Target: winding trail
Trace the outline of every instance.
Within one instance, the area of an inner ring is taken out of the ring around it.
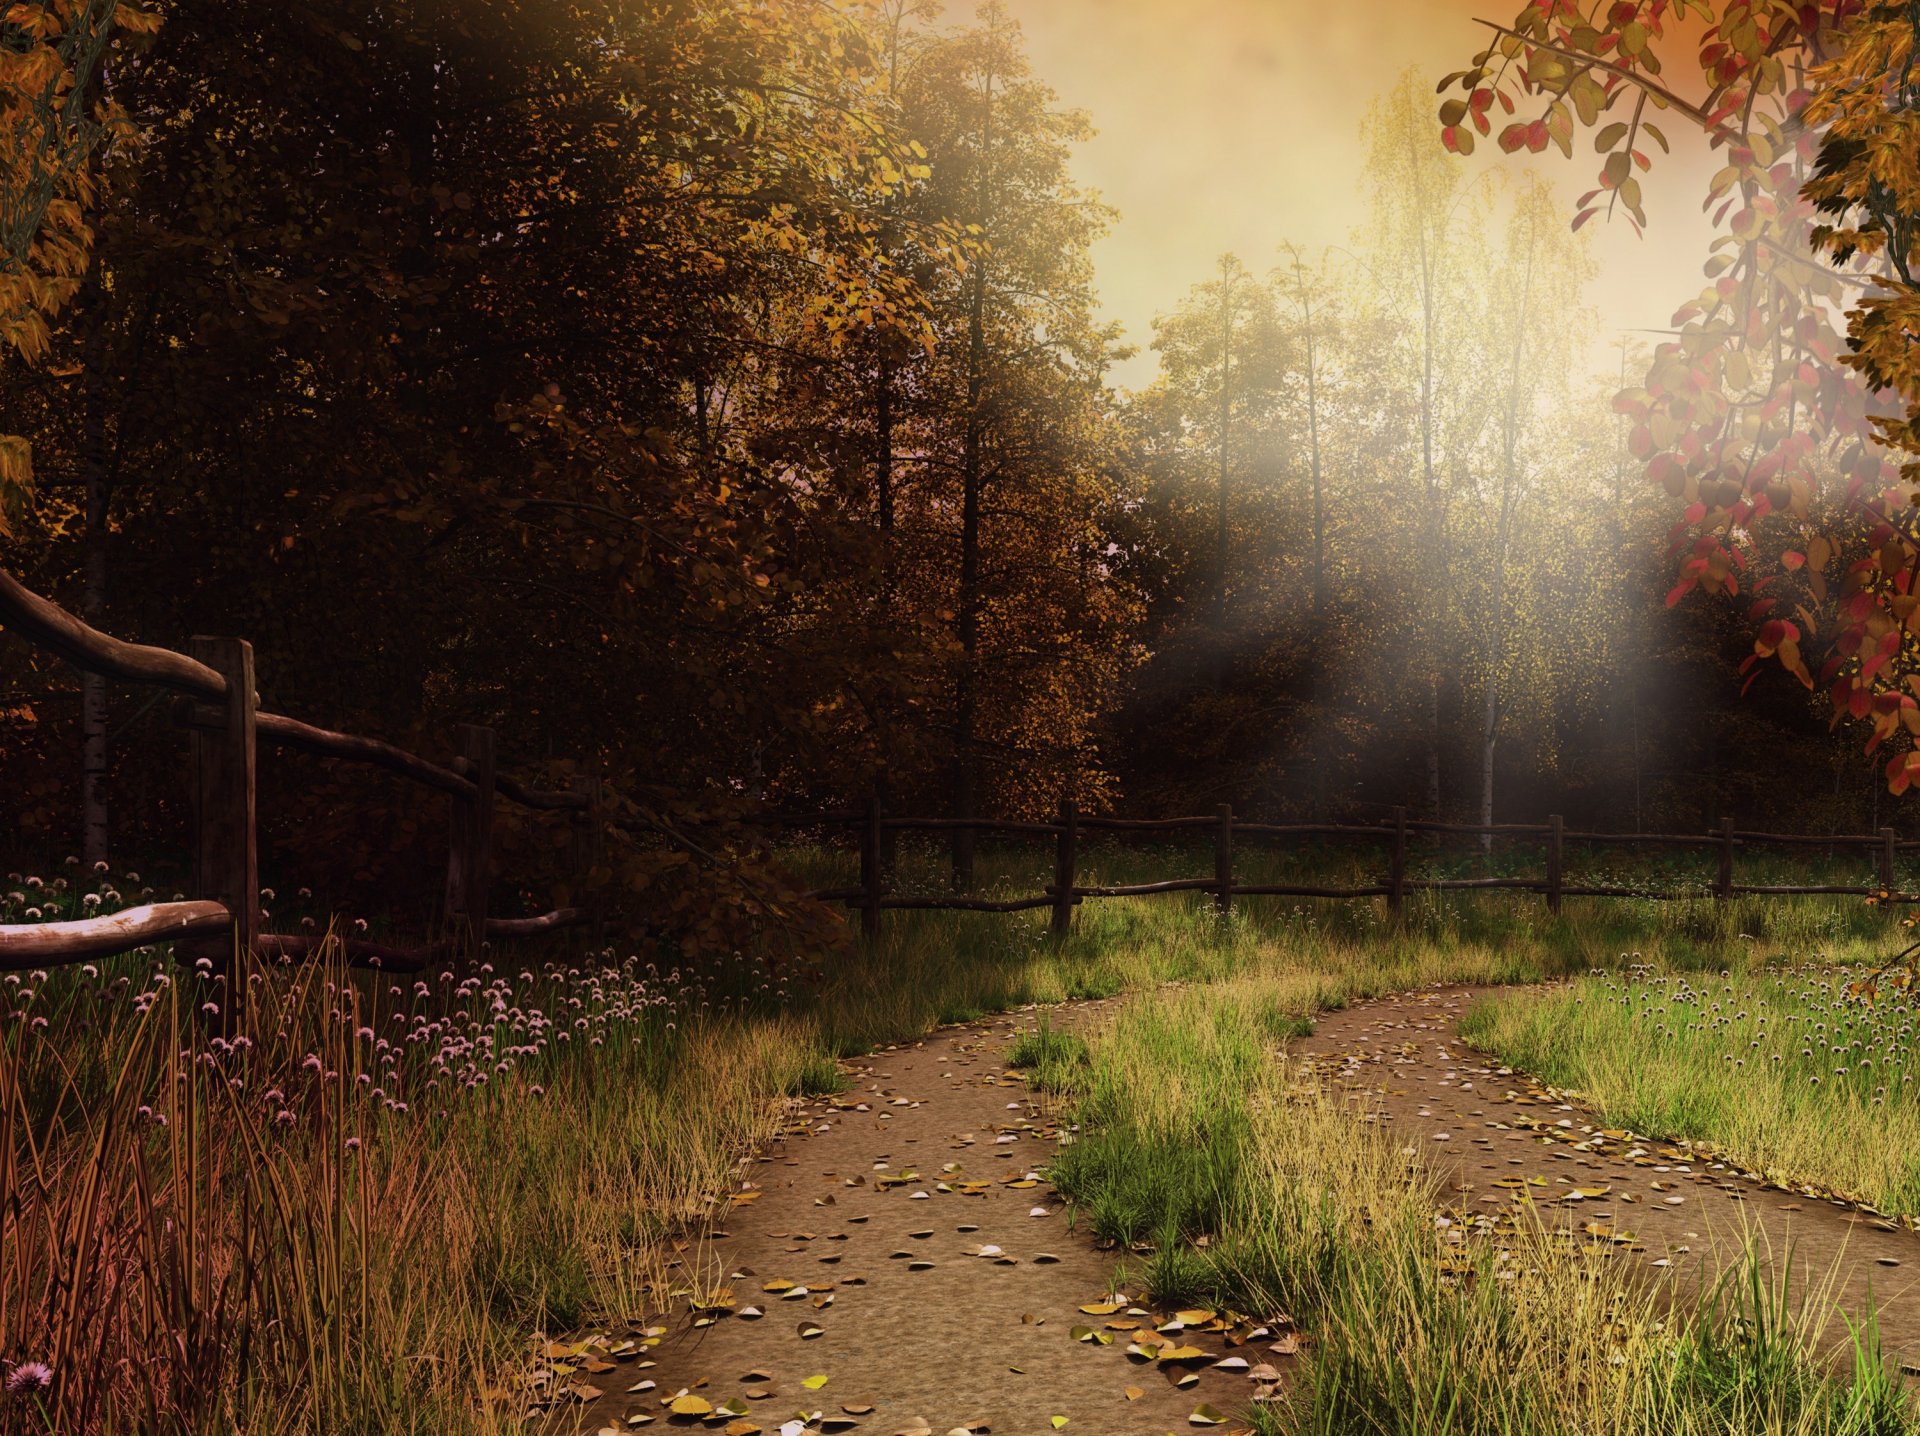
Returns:
[[[1253,1389],[1247,1371],[1285,1358],[1265,1350],[1275,1339],[1211,1320],[1164,1336],[1150,1330],[1170,1313],[1082,1312],[1108,1295],[1120,1253],[1098,1250],[1086,1230],[1070,1231],[1064,1203],[1038,1174],[1052,1158],[1058,1134],[1020,1074],[1004,1069],[1006,1050],[1039,1016],[1031,1010],[960,1027],[847,1063],[850,1085],[840,1097],[803,1104],[785,1135],[748,1169],[749,1200],[735,1202],[708,1246],[684,1256],[700,1285],[729,1288],[730,1314],[680,1315],[644,1369],[631,1360],[592,1381],[605,1393],[585,1407],[582,1430],[627,1429],[632,1414],[705,1430],[778,1433],[786,1422],[819,1412],[806,1431],[980,1433],[1014,1436],[1153,1436],[1192,1429],[1191,1416],[1204,1403],[1229,1416],[1244,1410]],[[662,1403],[682,1390],[715,1408],[735,1400],[748,1414],[731,1418],[672,1417]],[[1128,1357],[1127,1345],[1142,1339],[1182,1344],[1208,1358],[1165,1362]],[[1048,1010],[1056,1027],[1094,1020],[1109,1003],[1086,1002]],[[807,1287],[806,1295],[764,1290],[769,1283]],[[1075,1339],[1075,1327],[1091,1328],[1110,1341]],[[1211,1429],[1242,1431],[1237,1420]]]
[[[1680,1274],[1694,1290],[1694,1272],[1710,1273],[1742,1251],[1749,1232],[1778,1260],[1790,1259],[1793,1297],[1830,1280],[1839,1313],[1858,1314],[1877,1301],[1883,1349],[1907,1368],[1920,1368],[1920,1237],[1872,1211],[1814,1194],[1783,1190],[1688,1146],[1603,1128],[1598,1118],[1466,1045],[1456,1028],[1469,1003],[1489,988],[1443,987],[1359,1004],[1320,1016],[1313,1035],[1291,1044],[1291,1051],[1310,1060],[1323,1079],[1347,1090],[1364,1119],[1387,1122],[1443,1176],[1455,1231],[1464,1237],[1511,1207],[1524,1190],[1538,1208],[1568,1212],[1574,1232],[1617,1258]],[[1847,1329],[1837,1316],[1828,1338],[1844,1342]],[[1605,1236],[1588,1237],[1589,1224]]]
[[[648,1426],[767,1436],[859,1431],[868,1436],[1155,1436],[1205,1427],[1244,1436],[1249,1402],[1285,1383],[1295,1339],[1225,1313],[1172,1313],[1107,1302],[1121,1252],[1100,1249],[1041,1175],[1063,1135],[1004,1058],[1038,1008],[955,1028],[845,1064],[850,1084],[841,1096],[798,1103],[782,1136],[744,1166],[740,1188],[710,1234],[681,1254],[683,1273],[711,1305],[678,1312],[668,1323],[570,1355],[574,1398],[554,1406],[566,1429],[609,1434]],[[1357,1121],[1385,1122],[1442,1177],[1444,1239],[1494,1238],[1516,1202],[1531,1201],[1593,1253],[1692,1281],[1741,1251],[1751,1230],[1777,1255],[1791,1251],[1795,1291],[1833,1271],[1841,1311],[1857,1312],[1877,1298],[1885,1350],[1920,1368],[1920,1238],[1887,1220],[1832,1200],[1771,1188],[1689,1148],[1611,1130],[1525,1076],[1500,1067],[1457,1037],[1457,1021],[1480,989],[1453,987],[1403,994],[1328,1013],[1288,1049],[1355,1102]],[[1099,1021],[1111,1000],[1047,1009],[1056,1027]]]

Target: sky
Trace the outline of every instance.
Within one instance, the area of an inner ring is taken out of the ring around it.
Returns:
[[[1161,0],[1008,0],[1026,33],[1035,72],[1057,91],[1065,105],[1088,110],[1099,133],[1078,156],[1077,175],[1121,213],[1095,255],[1103,304],[1142,352],[1115,372],[1115,380],[1134,387],[1152,379],[1151,324],[1231,250],[1257,273],[1271,266],[1280,242],[1293,239],[1312,256],[1328,245],[1345,244],[1365,216],[1356,176],[1362,157],[1360,128],[1370,102],[1412,64],[1434,80],[1465,65],[1489,35],[1474,17],[1511,19],[1518,0]],[[1710,230],[1700,209],[1706,179],[1717,166],[1677,119],[1664,127],[1676,150],[1643,179],[1650,229],[1643,240],[1622,220],[1588,225],[1599,274],[1586,296],[1609,331],[1593,357],[1600,370],[1619,330],[1668,327],[1673,310],[1699,290]],[[1467,166],[1507,166],[1517,178],[1530,163],[1553,184],[1567,205],[1593,185],[1598,166],[1589,135],[1582,135],[1569,162],[1558,154],[1510,157],[1484,142]]]

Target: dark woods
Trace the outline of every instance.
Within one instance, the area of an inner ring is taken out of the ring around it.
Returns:
[[[178,647],[200,632],[251,639],[265,707],[445,755],[455,723],[487,723],[527,778],[601,783],[651,816],[659,840],[611,846],[527,819],[498,839],[543,904],[608,889],[665,926],[724,942],[751,925],[776,869],[742,822],[760,807],[844,806],[878,790],[896,812],[1042,817],[1064,796],[1086,809],[1374,820],[1395,803],[1442,814],[1700,829],[1728,811],[1810,830],[1873,828],[1874,782],[1785,682],[1740,700],[1730,670],[1751,639],[1739,616],[1705,604],[1666,613],[1665,498],[1644,486],[1603,388],[1578,380],[1589,332],[1564,312],[1585,258],[1537,193],[1469,183],[1409,115],[1426,102],[1407,84],[1383,100],[1373,139],[1377,219],[1347,255],[1226,260],[1156,326],[1161,379],[1129,396],[1106,379],[1122,337],[1099,318],[1089,249],[1111,216],[1072,174],[1088,118],[1059,107],[1000,9],[942,18],[907,0],[860,11],[819,3],[489,0],[290,4],[154,5],[164,23],[115,58],[103,81],[139,129],[102,167],[93,261],[43,360],[0,370],[8,429],[32,441],[36,481],[4,547],[12,572],[111,634]],[[8,639],[0,675],[0,780],[20,861],[179,851],[183,746],[163,700],[97,685]],[[284,756],[261,766],[269,863],[354,903],[429,904],[446,820],[402,788]],[[1409,257],[1419,245],[1444,256],[1423,282]]]

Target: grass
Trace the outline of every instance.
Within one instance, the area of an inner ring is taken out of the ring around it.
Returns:
[[[1138,1245],[1115,1280],[1160,1306],[1210,1305],[1295,1321],[1308,1336],[1298,1379],[1255,1419],[1268,1436],[1468,1436],[1598,1432],[1680,1436],[1881,1436],[1920,1430],[1914,1410],[1883,1366],[1870,1319],[1858,1333],[1852,1368],[1835,1373],[1819,1351],[1826,1292],[1792,1297],[1764,1253],[1751,1252],[1681,1316],[1666,1292],[1633,1279],[1624,1266],[1580,1256],[1524,1217],[1475,1249],[1450,1247],[1436,1235],[1433,1177],[1388,1136],[1283,1063],[1257,1010],[1265,980],[1244,979],[1141,998],[1096,1036],[1071,1098],[1084,1135],[1062,1151],[1052,1175],[1094,1228]]]
[[[1503,994],[1476,1004],[1462,1026],[1469,1041],[1554,1085],[1579,1091],[1610,1123],[1652,1135],[1707,1143],[1743,1167],[1777,1181],[1841,1193],[1892,1214],[1920,1217],[1920,1017],[1905,999],[1850,996],[1851,972],[1827,965],[1772,972],[1733,972],[1701,980],[1644,968],[1583,978],[1567,989],[1541,994]]]
[[[820,957],[817,976],[776,976],[751,952],[690,968],[664,956],[528,949],[466,976],[349,974],[324,964],[250,971],[254,1045],[221,1043],[195,1013],[226,994],[210,973],[179,970],[164,948],[50,974],[12,974],[0,988],[0,1370],[21,1389],[0,1399],[0,1431],[517,1433],[543,1421],[521,1385],[537,1336],[648,1318],[688,1292],[673,1247],[780,1122],[789,1096],[837,1089],[837,1059],[919,1036],[938,1023],[1031,1003],[1172,989],[1121,1011],[1156,1057],[1122,1073],[1110,1047],[1048,1030],[1030,1053],[1035,1082],[1102,1113],[1076,1150],[1090,1220],[1132,1243],[1160,1290],[1232,1289],[1279,1302],[1320,1302],[1390,1228],[1377,1179],[1400,1167],[1333,1108],[1300,1108],[1262,1064],[1242,1061],[1345,1001],[1435,981],[1514,982],[1568,974],[1639,951],[1677,971],[1756,971],[1771,951],[1877,954],[1885,927],[1846,902],[1574,904],[1558,919],[1527,898],[1419,898],[1395,924],[1376,903],[1246,902],[1224,923],[1198,898],[1087,902],[1066,942],[1051,941],[1041,919],[927,912],[890,914],[880,943]],[[137,878],[74,872],[0,888],[0,922],[47,920],[144,900]],[[1088,865],[1111,882],[1187,870],[1193,855],[1095,848]],[[981,874],[987,890],[1028,889],[1033,856],[987,851]],[[1193,1118],[1227,1071],[1245,1080],[1230,1105]],[[1202,1249],[1186,1239],[1213,1226],[1240,1236]],[[1157,1087],[1152,1072],[1212,1070]],[[902,872],[938,866],[909,850]]]
[[[1076,1034],[1058,1031],[1052,1026],[1049,1018],[1043,1015],[1038,1027],[1022,1034],[1006,1056],[1008,1066],[1027,1070],[1030,1088],[1044,1092],[1058,1094],[1073,1090],[1090,1061],[1090,1052],[1085,1039]]]

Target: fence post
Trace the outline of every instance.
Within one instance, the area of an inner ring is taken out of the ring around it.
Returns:
[[[468,760],[467,775],[477,790],[475,798],[453,797],[446,893],[446,908],[452,936],[461,956],[477,957],[484,939],[488,907],[488,887],[495,798],[495,736],[492,728],[475,725],[458,726],[464,757]]]
[[[880,796],[876,793],[868,797],[860,844],[862,935],[869,943],[877,939],[880,927],[881,903],[885,889],[882,810]]]
[[[601,764],[597,750],[589,753],[583,762],[582,771],[573,777],[570,788],[584,797],[584,859],[585,877],[592,897],[581,900],[588,910],[587,940],[593,953],[603,949],[606,922],[605,887],[601,885],[600,869],[605,865],[605,830],[600,819],[602,800]]]
[[[1057,818],[1056,856],[1052,916],[1052,933],[1056,939],[1063,939],[1070,933],[1074,907],[1074,889],[1076,884],[1077,808],[1074,799],[1063,797],[1059,803]]]
[[[1394,820],[1389,857],[1387,904],[1390,913],[1399,913],[1403,904],[1405,888],[1407,823],[1407,809],[1403,806],[1394,807]]]
[[[1734,831],[1734,820],[1730,815],[1722,819],[1719,852],[1719,865],[1715,891],[1715,900],[1723,903],[1731,900],[1733,881]]]
[[[1548,823],[1549,827],[1546,875],[1546,897],[1549,914],[1558,915],[1561,909],[1563,882],[1563,843],[1564,823],[1562,815],[1549,816]]]
[[[1233,811],[1231,805],[1223,804],[1218,807],[1215,847],[1215,904],[1217,912],[1223,916],[1230,913],[1232,904],[1233,856]]]
[[[189,655],[222,675],[228,685],[218,728],[194,729],[191,741],[195,822],[194,885],[196,896],[220,901],[232,916],[231,945],[216,969],[226,976],[226,991],[218,996],[221,1012],[212,1025],[229,1033],[244,1027],[246,990],[244,956],[256,947],[260,923],[256,806],[256,686],[252,649],[246,640],[195,636],[189,642]]]
[[[1893,827],[1884,827],[1879,830],[1882,841],[1879,857],[1879,880],[1881,888],[1890,895],[1894,889],[1895,867],[1895,846],[1898,835]]]

